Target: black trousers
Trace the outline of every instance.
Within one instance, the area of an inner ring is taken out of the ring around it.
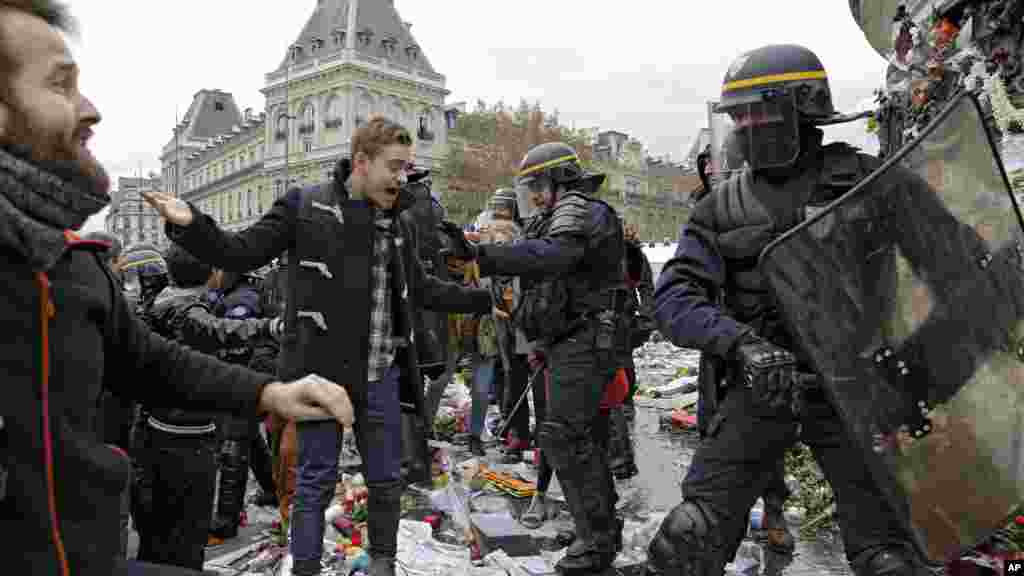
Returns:
[[[504,411],[510,420],[509,433],[521,441],[529,443],[531,438],[530,429],[530,410],[528,402],[524,400],[516,412],[508,415],[529,384],[531,374],[527,355],[517,354],[510,356],[510,364],[511,368],[508,380],[508,387],[504,392],[503,401]],[[535,386],[544,383],[539,381]]]
[[[217,446],[217,435],[173,435],[146,426],[140,433],[139,449],[135,451],[136,465],[132,497],[132,512],[140,539],[138,557],[139,562],[174,565],[195,570],[202,570],[210,523],[216,474],[215,457]]]
[[[600,404],[606,387],[614,375],[617,367],[614,351],[596,349],[593,329],[586,328],[552,347],[547,354],[551,375],[544,422],[540,429],[540,444],[556,473],[575,523],[578,538],[592,541],[601,554],[610,554],[613,547],[615,492],[607,456],[607,417],[601,414]]]
[[[772,411],[755,402],[749,389],[739,386],[729,391],[722,400],[720,424],[712,426],[698,448],[682,485],[683,497],[710,509],[719,522],[715,530],[725,538],[724,547],[728,558],[735,552],[745,532],[750,508],[757,498],[780,488],[781,474],[780,467],[785,451],[799,439],[810,448],[835,493],[841,534],[847,558],[851,560],[866,549],[889,544],[905,544],[913,541],[902,526],[900,511],[892,509],[871,477],[859,451],[845,432],[839,417],[820,391],[808,393],[807,406],[800,419],[799,435],[796,421],[787,409]]]

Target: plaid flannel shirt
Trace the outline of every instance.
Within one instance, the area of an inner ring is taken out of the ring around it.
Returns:
[[[374,262],[371,269],[372,281],[371,304],[371,314],[368,357],[368,382],[376,382],[381,380],[394,361],[397,345],[393,332],[392,292],[390,266],[394,248],[393,219],[377,217],[375,221],[376,231],[374,245]]]

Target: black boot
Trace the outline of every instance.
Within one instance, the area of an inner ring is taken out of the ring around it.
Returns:
[[[374,484],[369,486],[368,505],[368,525],[369,551],[371,559],[369,576],[391,576],[395,574],[394,565],[397,549],[397,534],[401,510],[401,498],[405,487],[399,482],[388,484]]]
[[[248,477],[248,446],[243,446],[238,440],[230,439],[223,442],[221,456],[221,473],[218,488],[217,508],[215,518],[211,526],[210,533],[218,538],[229,539],[237,536],[241,512],[244,506],[244,496],[246,484]]]
[[[594,449],[585,460],[578,462],[574,470],[558,470],[559,481],[574,518],[576,527],[576,540],[556,567],[563,575],[588,574],[599,574],[611,566],[617,554],[616,543],[616,520],[614,516],[614,504],[609,489],[611,478],[603,451]]]

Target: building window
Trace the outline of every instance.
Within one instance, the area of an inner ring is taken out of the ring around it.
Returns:
[[[303,121],[299,128],[299,133],[303,135],[313,134],[315,130],[315,109],[312,103],[307,103],[304,108],[302,113]]]
[[[293,45],[290,50],[290,55],[293,62],[298,61],[302,56],[302,47],[298,45]]]
[[[318,38],[313,38],[311,45],[311,53],[316,53],[322,48],[324,43],[322,39]]]
[[[220,101],[215,101],[214,106],[215,111],[224,111],[224,103]]]
[[[417,138],[427,141],[431,141],[434,140],[434,134],[431,128],[431,117],[429,109],[421,112],[419,119],[419,127],[417,133]]]
[[[331,96],[328,101],[326,107],[325,120],[324,127],[329,130],[341,128],[342,124],[342,120],[340,106],[340,100],[335,96]]]
[[[276,200],[282,197],[283,193],[283,184],[281,180],[275,180],[274,185],[274,199]]]
[[[419,52],[419,47],[414,44],[406,47],[405,50],[408,57],[413,62],[417,61]]]
[[[282,141],[286,139],[287,135],[288,121],[287,114],[281,114],[278,118],[277,125],[277,129],[275,132],[275,141]]]
[[[382,40],[381,44],[384,54],[389,58],[393,57],[394,55],[397,42],[395,38],[391,37],[387,37]]]
[[[332,32],[332,38],[335,46],[344,46],[346,38],[346,32],[343,30],[337,29]]]
[[[369,28],[365,28],[356,34],[360,43],[361,47],[368,47],[372,41],[373,36],[373,32]]]
[[[307,153],[311,153],[313,147],[312,140],[308,138],[305,138],[303,144],[304,152]]]
[[[253,190],[251,188],[248,192],[248,203],[247,201],[248,206],[247,215],[251,218],[254,214],[254,209],[256,202],[256,198]]]

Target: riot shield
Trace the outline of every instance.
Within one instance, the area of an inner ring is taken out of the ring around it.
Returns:
[[[818,371],[824,390],[860,448],[868,468],[895,509],[906,513],[918,547],[932,560],[945,560],[989,537],[1024,500],[1024,269],[1024,248],[1020,213],[974,97],[966,93],[954,99],[923,132],[856,187],[771,243],[762,253],[760,264],[799,347]]]

